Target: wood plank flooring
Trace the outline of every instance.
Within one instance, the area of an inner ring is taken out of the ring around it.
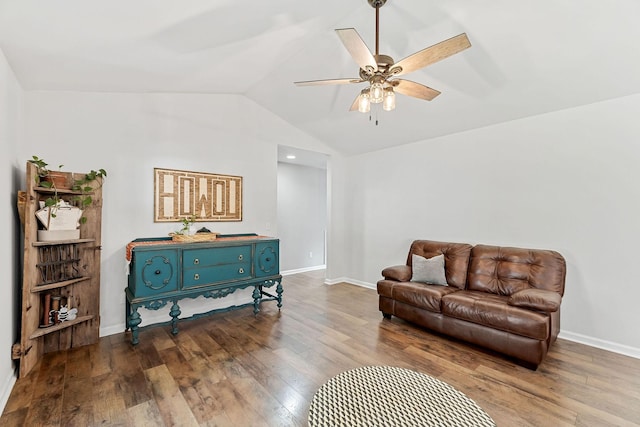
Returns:
[[[345,370],[366,365],[394,365],[423,372],[447,382],[477,402],[501,426],[623,426],[640,425],[640,360],[627,357],[559,339],[537,371],[528,370],[500,356],[422,330],[396,318],[384,320],[377,307],[376,291],[347,284],[323,285],[323,271],[317,271],[284,277],[284,305],[280,313],[273,302],[266,302],[256,318],[248,308],[180,323],[180,334],[172,337],[169,327],[155,327],[141,331],[139,346],[131,347],[129,335],[124,333],[102,338],[97,344],[63,352],[49,353],[28,376],[17,381],[0,421],[1,426],[306,426],[308,408],[314,392],[328,379]]]

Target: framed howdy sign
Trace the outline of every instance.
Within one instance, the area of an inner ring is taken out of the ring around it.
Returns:
[[[154,222],[177,222],[189,217],[195,216],[195,221],[201,222],[226,221],[242,221],[242,177],[234,176],[166,169],[154,168]]]

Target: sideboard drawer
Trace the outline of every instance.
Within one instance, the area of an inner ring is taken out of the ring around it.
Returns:
[[[163,250],[161,251],[154,251],[142,252],[136,256],[133,267],[133,277],[130,277],[129,286],[134,296],[139,297],[151,296],[177,290],[179,273],[178,266],[178,250]]]
[[[184,288],[189,288],[213,284],[221,282],[227,282],[252,278],[251,269],[251,262],[243,262],[245,263],[226,264],[224,265],[184,269],[182,282]]]
[[[227,264],[250,262],[251,258],[251,251],[252,247],[249,244],[244,246],[232,246],[216,248],[190,249],[183,251],[183,262],[184,268],[213,266]]]

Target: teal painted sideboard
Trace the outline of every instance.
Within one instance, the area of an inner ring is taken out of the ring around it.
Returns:
[[[126,253],[129,264],[128,286],[125,290],[126,298],[126,328],[132,331],[132,344],[138,344],[139,326],[142,321],[138,309],[142,307],[152,310],[157,310],[171,303],[170,314],[173,335],[178,333],[177,323],[181,312],[178,301],[185,298],[195,298],[201,296],[208,298],[222,298],[240,289],[253,287],[252,301],[245,304],[210,311],[205,314],[253,305],[254,314],[258,313],[262,302],[275,300],[279,309],[282,305],[282,277],[279,273],[279,239],[264,237],[253,234],[241,234],[239,235],[221,235],[215,240],[206,242],[188,243],[175,242],[168,238],[137,239],[128,244]],[[275,286],[275,295],[266,290]]]

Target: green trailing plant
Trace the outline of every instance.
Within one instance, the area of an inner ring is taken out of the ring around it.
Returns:
[[[91,194],[95,188],[91,184],[97,181],[99,189],[103,184],[103,180],[107,176],[107,172],[103,169],[99,169],[98,171],[92,170],[81,179],[75,180],[71,188],[74,191],[78,191],[82,194],[72,197],[76,204],[82,210],[91,205],[93,200]],[[86,217],[82,216],[79,221],[82,225],[87,221]]]
[[[53,180],[48,178],[50,174],[50,170],[45,160],[35,155],[28,161],[36,166],[36,175],[34,178],[37,186],[50,189],[54,192],[52,196],[44,200],[45,207],[50,207],[51,217],[56,217],[55,213],[60,199],[58,195],[58,190]],[[62,169],[63,165],[58,165],[58,172]]]
[[[42,159],[34,155],[29,161],[31,163],[35,165],[37,173],[35,177],[36,183],[39,186],[47,188],[54,188],[55,186],[52,180],[46,180],[50,173],[50,169],[48,168],[48,164]],[[64,165],[59,165],[58,168],[59,172],[63,167]]]
[[[95,188],[99,188],[103,185],[103,181],[107,174],[105,169],[91,170],[89,173],[85,174],[83,178],[74,180],[70,190],[75,194],[70,198],[78,208],[82,210],[90,206],[93,200],[91,195]],[[35,155],[28,161],[36,166],[36,174],[35,178],[37,186],[52,190],[53,194],[44,201],[44,206],[50,208],[51,216],[55,218],[57,209],[61,200],[55,182],[51,179],[49,179],[51,171],[48,164],[45,160]],[[87,218],[83,216],[78,220],[82,224],[86,223]],[[60,172],[64,165],[57,166]],[[94,182],[97,182],[97,187],[93,186]]]

